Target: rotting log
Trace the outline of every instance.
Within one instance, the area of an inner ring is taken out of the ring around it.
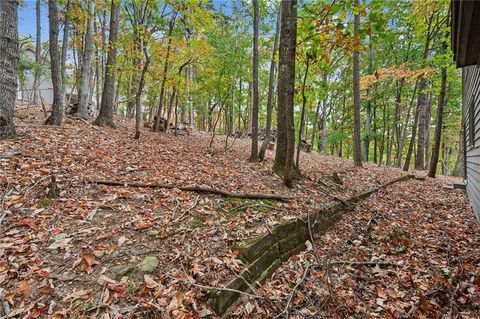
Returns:
[[[294,199],[293,197],[276,194],[248,193],[241,193],[229,192],[224,190],[213,188],[208,186],[190,185],[161,184],[157,183],[143,184],[145,183],[135,183],[115,181],[105,180],[95,180],[86,182],[99,185],[116,186],[142,188],[176,189],[183,191],[195,192],[200,193],[207,193],[219,195],[225,197],[237,198],[244,199],[264,199],[284,201],[289,201]]]
[[[233,244],[232,250],[237,251],[240,258],[249,263],[247,268],[238,276],[228,283],[225,287],[246,292],[250,290],[250,286],[257,282],[262,283],[272,275],[280,266],[282,262],[286,261],[291,257],[305,250],[305,243],[309,238],[308,221],[308,215],[293,221],[284,223],[267,233],[256,238]],[[413,175],[405,175],[378,187],[359,193],[349,199],[340,201],[327,206],[310,216],[310,221],[314,232],[318,234],[325,234],[341,217],[346,212],[353,210],[355,204],[367,198],[374,193],[397,182],[406,181],[416,177]],[[222,290],[211,290],[208,302],[216,312],[218,314],[225,314],[241,295],[237,292],[228,291]]]

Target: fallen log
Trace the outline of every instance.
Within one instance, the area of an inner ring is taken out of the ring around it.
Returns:
[[[142,183],[134,183],[124,182],[105,180],[95,180],[87,182],[100,185],[115,186],[131,187],[140,188],[154,188],[173,189],[177,189],[183,191],[195,192],[200,193],[207,193],[220,195],[224,197],[228,197],[246,199],[266,199],[284,201],[289,201],[293,199],[293,197],[286,196],[278,194],[245,193],[239,193],[231,192],[206,186],[190,185],[161,184],[155,183],[146,184]]]

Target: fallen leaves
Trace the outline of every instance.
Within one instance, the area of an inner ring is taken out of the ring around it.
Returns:
[[[367,169],[357,171],[349,161],[307,153],[302,160],[304,177],[293,191],[284,189],[279,178],[271,173],[272,155],[267,152],[267,161],[260,163],[247,163],[249,143],[240,139],[231,150],[213,155],[208,152],[206,135],[199,132],[185,138],[146,132],[138,142],[127,138],[131,123],[118,119],[117,130],[108,130],[109,139],[103,139],[95,130],[66,122],[64,130],[19,129],[20,137],[17,141],[6,141],[2,148],[20,150],[23,155],[1,160],[10,184],[4,203],[9,212],[0,231],[0,287],[4,289],[2,298],[10,305],[10,316],[49,318],[91,317],[98,312],[97,318],[127,318],[132,311],[161,318],[215,318],[206,303],[207,291],[184,284],[191,280],[203,285],[221,287],[246,267],[230,249],[234,242],[263,234],[273,227],[337,198],[344,198],[402,175],[402,171],[386,167],[366,164]],[[432,318],[451,307],[467,318],[477,308],[480,280],[478,265],[475,260],[479,254],[478,232],[463,193],[442,193],[440,184],[428,180],[392,188],[373,198],[343,219],[332,231],[322,236],[320,246],[307,241],[307,251],[285,263],[256,293],[266,296],[287,297],[308,263],[314,262],[313,250],[316,246],[321,258],[363,261],[385,260],[401,266],[395,269],[349,265],[336,265],[310,273],[311,278],[294,299],[292,317],[327,317],[398,318],[413,309],[412,316]],[[85,184],[83,180],[108,179],[125,181],[207,185],[229,191],[289,194],[299,200],[289,203],[276,203],[227,199],[172,190],[114,188]],[[281,302],[266,303],[258,300],[247,300],[231,314],[240,318],[272,318],[282,310]],[[63,193],[56,200],[48,200],[46,183],[37,183],[54,174]],[[342,185],[327,189],[336,175]],[[139,266],[148,256],[151,262],[144,271]],[[0,183],[0,191],[6,191],[6,185]],[[34,191],[23,194],[34,185]],[[423,297],[430,305],[422,304]]]

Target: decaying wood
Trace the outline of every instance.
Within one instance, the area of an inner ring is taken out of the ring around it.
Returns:
[[[240,198],[247,199],[268,199],[273,200],[288,201],[293,199],[293,197],[286,196],[278,194],[245,193],[241,193],[229,192],[224,190],[213,188],[208,186],[188,185],[163,184],[153,183],[149,184],[124,182],[104,180],[95,180],[91,181],[87,181],[87,182],[100,185],[117,186],[131,187],[140,188],[153,188],[176,189],[183,191],[195,192],[200,193],[208,193],[220,195],[226,197]]]

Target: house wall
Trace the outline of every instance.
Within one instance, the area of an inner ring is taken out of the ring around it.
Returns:
[[[467,192],[476,217],[480,222],[480,66],[475,65],[462,68],[463,86],[463,117],[465,140]]]

